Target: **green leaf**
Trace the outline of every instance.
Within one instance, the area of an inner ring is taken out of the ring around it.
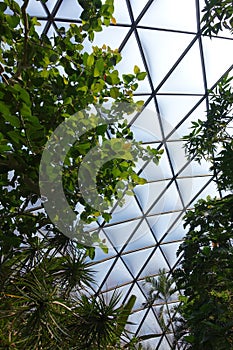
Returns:
[[[4,115],[4,119],[8,122],[13,126],[17,128],[21,127],[20,126],[20,121],[17,116],[12,115],[8,114],[10,115]]]
[[[128,75],[124,74],[122,76],[123,80],[126,84],[130,84],[134,79],[136,77],[132,74],[126,74]]]
[[[41,25],[40,21],[39,23],[36,17],[33,17],[31,20],[33,25],[37,26],[41,26]]]
[[[106,222],[109,222],[111,218],[111,214],[107,213],[103,213],[102,216]]]
[[[20,111],[23,117],[30,117],[31,115],[31,110],[29,106],[24,103],[22,103],[22,105],[20,109]]]
[[[108,254],[109,250],[108,247],[100,242],[99,245],[99,246],[104,253],[107,254]]]
[[[28,92],[18,84],[14,84],[14,88],[18,93],[19,91],[19,94],[22,101],[23,99],[23,103],[24,101],[27,105],[31,106],[30,96]]]
[[[6,14],[6,20],[9,25],[12,29],[16,27],[17,27],[17,26],[20,22],[20,17],[16,15],[10,15]]]
[[[110,77],[111,81],[111,84],[114,85],[119,83],[120,82],[119,75],[117,70],[115,70],[107,77]]]
[[[87,66],[89,66],[89,67],[93,66],[94,62],[94,55],[92,54],[88,56],[87,61]]]
[[[135,295],[131,295],[129,301],[124,306],[120,308],[119,316],[119,321],[118,326],[116,330],[117,335],[120,336],[123,332],[126,326],[127,322],[128,319],[131,313],[136,301],[136,297]]]
[[[111,139],[111,145],[113,150],[117,152],[117,151],[121,150],[123,145],[122,140],[116,139]]]
[[[88,247],[87,250],[87,254],[90,258],[92,261],[95,257],[95,248],[93,247]]]
[[[107,130],[107,125],[106,125],[102,124],[104,125],[99,125],[96,129],[96,131],[98,135],[102,135],[103,136]]]
[[[134,196],[134,192],[132,190],[128,190],[124,193],[129,196]]]
[[[79,87],[78,86],[77,91],[81,91],[86,92],[88,91],[88,86],[84,85],[85,86]]]
[[[3,2],[0,2],[0,12],[2,12],[2,13],[7,9],[7,5]]]
[[[143,178],[138,178],[137,183],[140,185],[146,184],[147,182],[147,180]]]
[[[185,341],[191,344],[194,343],[195,339],[196,338],[192,335],[187,335],[189,336],[185,336],[184,339]]]
[[[0,112],[3,116],[7,116],[11,114],[9,107],[4,101],[0,101]]]
[[[70,97],[66,97],[64,101],[64,105],[72,105],[72,98]]]
[[[11,150],[11,146],[9,145],[0,144],[0,153],[3,153]]]
[[[114,87],[110,89],[110,96],[115,99],[117,99],[119,97],[120,93],[118,88],[116,87]]]
[[[141,72],[137,74],[136,77],[139,81],[144,80],[147,75],[147,73],[145,72]]]
[[[79,144],[75,147],[80,151],[80,153],[84,154],[82,153],[86,154],[87,152],[87,150],[89,150],[91,146],[90,142],[86,142],[86,143]]]
[[[98,59],[95,64],[94,73],[94,77],[98,77],[103,75],[104,67],[104,61],[101,57],[101,59]]]
[[[136,74],[140,73],[140,69],[136,64],[134,67],[134,73]]]
[[[49,58],[50,62],[54,62],[53,63],[57,61],[58,59],[58,55],[56,54],[52,54],[52,56],[51,54]]]
[[[145,102],[142,100],[140,100],[135,103],[140,107],[142,107],[143,106]]]

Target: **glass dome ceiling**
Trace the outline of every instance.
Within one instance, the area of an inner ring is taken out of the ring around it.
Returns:
[[[146,109],[130,122],[137,139],[164,150],[164,154],[158,167],[151,163],[142,166],[137,169],[149,182],[145,185],[136,187],[134,197],[126,197],[126,205],[122,208],[115,206],[112,219],[109,224],[99,223],[100,235],[106,239],[109,249],[108,254],[97,249],[94,265],[98,285],[97,292],[110,293],[117,288],[126,301],[132,293],[137,296],[136,305],[130,319],[134,324],[131,328],[136,336],[154,333],[161,334],[161,337],[153,339],[153,349],[171,349],[171,341],[159,326],[157,311],[159,304],[145,309],[143,305],[146,301],[146,293],[144,282],[146,276],[156,276],[162,267],[171,272],[177,264],[176,251],[185,233],[182,223],[182,218],[187,209],[191,209],[199,198],[216,193],[216,188],[206,163],[198,164],[186,159],[182,145],[181,137],[188,133],[192,120],[204,118],[208,105],[208,89],[212,89],[226,72],[232,70],[233,40],[229,33],[225,30],[218,36],[210,39],[201,35],[200,26],[201,10],[204,6],[204,0],[115,0],[115,12],[116,24],[108,27],[96,35],[93,44],[100,46],[106,44],[113,48],[119,48],[123,58],[116,68],[122,73],[131,73],[135,64],[143,71],[147,71],[147,77],[139,86],[134,98],[145,102]],[[45,5],[41,1],[30,0],[28,10],[30,14],[37,17],[40,23],[39,31],[50,35],[61,26],[68,27],[71,22],[77,23],[82,10],[76,0],[48,0]]]

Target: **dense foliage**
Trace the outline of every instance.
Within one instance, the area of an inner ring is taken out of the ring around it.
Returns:
[[[232,245],[233,239],[233,174],[232,170],[233,152],[233,136],[232,131],[233,113],[233,97],[232,78],[224,76],[213,91],[209,92],[210,101],[206,119],[193,121],[191,133],[184,137],[187,156],[199,162],[204,159],[210,162],[210,169],[215,175],[216,184],[221,194],[221,198],[214,198],[208,197],[197,202],[193,210],[188,212],[185,218],[184,226],[189,230],[177,253],[178,257],[182,257],[180,265],[175,271],[171,280],[163,271],[158,278],[146,278],[150,284],[149,297],[149,303],[156,305],[163,300],[165,304],[159,309],[158,317],[161,328],[169,334],[174,334],[173,349],[214,350],[231,350],[233,346],[233,249]],[[231,0],[224,1],[206,0],[202,20],[202,30],[204,34],[211,36],[216,35],[224,29],[229,29],[232,33],[233,17],[233,6]],[[171,295],[177,288],[180,292],[180,304],[174,309],[168,309]],[[157,334],[151,334],[152,339]]]
[[[183,303],[180,311],[186,322],[186,329],[187,335],[182,338],[190,344],[190,349],[201,350],[207,349],[212,350],[230,350],[233,346],[233,284],[232,280],[233,270],[233,196],[232,192],[233,186],[232,167],[233,153],[232,116],[233,98],[233,91],[230,78],[224,77],[211,95],[210,107],[207,113],[207,120],[193,122],[193,131],[185,137],[187,142],[186,147],[189,157],[193,156],[199,161],[204,158],[211,162],[211,169],[216,173],[216,184],[219,190],[228,192],[220,198],[214,198],[208,197],[199,201],[195,206],[194,211],[189,211],[185,218],[185,225],[188,229],[188,233],[179,249],[178,254],[183,254],[181,266],[175,273],[176,284],[183,291],[181,299]]]
[[[82,8],[80,25],[71,24],[68,30],[62,28],[50,38],[44,34],[39,36],[36,29],[38,21],[27,14],[27,7],[30,0],[24,0],[22,6],[12,0],[5,0],[0,2],[0,138],[0,221],[0,279],[1,306],[0,315],[0,349],[117,349],[120,345],[120,339],[135,301],[134,295],[125,306],[119,306],[119,297],[115,292],[107,302],[103,296],[95,296],[92,291],[94,273],[87,262],[87,256],[93,259],[95,252],[94,247],[85,247],[80,243],[80,239],[70,239],[57,229],[44,210],[40,194],[38,178],[40,161],[46,142],[58,125],[79,111],[81,123],[85,124],[85,114],[83,110],[88,110],[90,105],[101,106],[109,100],[116,112],[116,123],[109,126],[99,125],[86,133],[71,147],[64,164],[63,179],[64,192],[73,211],[78,215],[77,203],[83,207],[82,218],[87,224],[101,216],[108,222],[111,216],[107,209],[101,213],[83,200],[77,181],[77,170],[91,148],[100,145],[111,136],[115,141],[111,151],[118,151],[122,144],[116,140],[123,138],[130,141],[134,151],[132,158],[125,159],[114,159],[103,166],[97,178],[97,189],[108,204],[121,199],[127,182],[131,191],[135,185],[146,181],[136,174],[134,169],[135,163],[140,156],[146,160],[152,157],[157,164],[161,153],[150,149],[144,150],[140,144],[135,141],[132,133],[117,107],[121,103],[128,107],[124,112],[132,112],[141,106],[141,102],[133,103],[133,94],[138,85],[137,81],[143,80],[147,75],[136,66],[133,73],[120,76],[115,66],[121,59],[121,54],[105,45],[101,48],[93,47],[91,52],[85,52],[86,41],[93,40],[95,31],[101,31],[103,26],[115,21],[113,14],[113,0],[78,1]],[[95,239],[103,250],[108,250],[95,234]]]
[[[233,196],[232,192],[233,188],[232,166],[233,154],[233,136],[232,131],[233,113],[233,98],[232,79],[225,75],[213,91],[209,91],[210,102],[206,120],[193,121],[192,132],[184,137],[186,144],[186,149],[188,157],[196,159],[199,163],[203,158],[211,163],[210,168],[215,175],[216,185],[221,194],[220,198],[214,198],[208,197],[197,202],[193,210],[187,213],[184,226],[188,228],[188,233],[178,251],[178,255],[182,255],[181,265],[175,272],[174,276],[177,285],[182,292],[181,298],[182,305],[179,311],[185,321],[176,331],[176,338],[181,339],[188,348],[198,350],[229,350],[233,348],[233,285],[232,281],[233,269]],[[225,28],[232,32],[233,20],[233,8],[232,1],[217,1],[205,0],[206,5],[203,11],[204,15],[202,19],[204,33],[210,36],[217,34]]]
[[[94,29],[92,20],[91,29],[85,20],[82,26],[73,25],[65,32],[65,28],[60,28],[59,34],[50,40],[46,35],[38,36],[36,30],[37,20],[28,16],[26,12],[27,0],[21,8],[15,1],[0,2],[1,10],[1,49],[0,56],[2,81],[0,85],[1,129],[0,137],[1,193],[2,205],[0,213],[3,220],[2,227],[2,237],[7,233],[7,245],[11,244],[17,247],[22,239],[13,232],[33,234],[39,229],[50,222],[45,212],[31,212],[31,206],[39,203],[40,195],[38,183],[38,172],[41,156],[46,142],[57,126],[76,112],[84,109],[93,104],[98,105],[109,99],[113,100],[117,103],[122,102],[133,104],[133,92],[137,87],[137,80],[144,79],[145,75],[136,65],[134,74],[124,75],[122,81],[115,66],[122,58],[117,51],[105,46],[101,48],[93,47],[93,52],[89,53],[85,52],[85,43],[87,32],[92,38],[93,30],[101,30],[101,16],[108,22],[113,10],[112,1],[107,0],[100,13]],[[83,200],[77,182],[77,170],[80,164],[90,149],[108,138],[106,125],[100,126],[81,136],[81,140],[72,147],[64,165],[63,181],[65,194],[74,211],[78,202],[85,207],[81,218],[87,222],[95,220],[102,214]],[[128,181],[132,189],[135,185],[145,181],[138,177],[133,168],[138,155],[150,156],[136,143],[135,159],[126,161],[116,158],[109,167],[107,163],[97,178],[97,185],[99,193],[110,203],[124,191],[115,185],[120,181]],[[111,126],[111,134],[118,138],[133,139],[133,134],[123,120]],[[87,15],[85,11],[94,11],[91,6],[86,10],[86,6],[81,16],[87,19]],[[110,216],[107,212],[103,212],[104,220],[109,220]],[[154,149],[152,154],[155,161],[159,159]],[[100,2],[96,1],[96,7],[100,6]]]
[[[230,30],[232,33],[233,21],[233,7],[232,0],[205,0],[205,6],[203,10],[204,14],[202,18],[203,28],[204,33],[210,36],[215,35],[216,35],[225,28],[226,29]]]

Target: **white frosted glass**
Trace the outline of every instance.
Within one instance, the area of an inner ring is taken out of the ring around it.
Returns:
[[[194,35],[183,34],[170,32],[166,32],[154,30],[154,31],[143,29],[138,30],[144,52],[148,65],[151,76],[155,87],[161,82],[168,72],[173,66],[188,46],[193,39]]]
[[[204,55],[206,67],[207,80],[208,84],[208,88],[211,88],[226,71],[232,66],[233,48],[233,40],[222,39],[218,38],[212,38],[204,37],[203,39],[202,37]]]
[[[186,31],[196,32],[197,28],[196,21],[196,11],[195,0],[176,0],[178,1],[170,0],[158,0],[153,2],[149,9],[143,17],[139,24],[139,25],[177,30]]]

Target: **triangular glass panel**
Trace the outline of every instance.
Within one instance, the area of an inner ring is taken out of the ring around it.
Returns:
[[[105,43],[105,45],[110,46],[111,49],[118,49],[121,43],[128,31],[128,28],[126,28],[118,26],[111,26],[107,27],[103,27],[103,31],[101,32],[96,32],[95,35],[94,41],[91,43],[87,43],[90,47],[95,46],[102,47]],[[119,64],[121,63],[117,64],[116,69],[119,70],[118,65],[121,65]]]
[[[115,17],[117,25],[120,24],[126,23],[127,24],[131,24],[131,23],[126,2],[125,0],[116,0],[118,1],[114,1],[114,11],[113,16]]]
[[[190,132],[188,128],[192,124],[189,119],[189,123],[183,122],[177,129],[177,126],[180,122],[192,109],[197,103],[200,100],[201,96],[191,96],[169,95],[157,95],[157,100],[159,107],[162,123],[163,128],[165,136],[174,130],[173,134],[168,138],[172,140],[175,139],[177,140]]]
[[[130,0],[130,2],[132,9],[135,21],[137,18],[143,10],[146,5],[147,5],[148,1],[149,0],[139,0],[141,1],[135,0]]]
[[[133,232],[139,223],[139,220],[133,220],[135,221],[131,221],[123,223],[118,223],[117,225],[113,225],[108,227],[105,227],[104,230],[106,234],[110,241],[117,250],[121,250],[122,246],[126,244]]]
[[[142,292],[138,286],[137,284],[134,284],[133,288],[132,288],[130,293],[131,295],[135,295],[136,297],[136,301],[134,307],[136,309],[142,309],[145,303],[146,303],[146,299]]]
[[[169,182],[167,181],[156,181],[158,182],[153,182],[145,184],[146,185],[137,186],[134,191],[145,214],[152,206],[157,199],[167,187]]]
[[[135,252],[128,254],[123,255],[122,258],[125,263],[130,270],[133,275],[135,276],[139,273],[140,269],[142,269],[146,259],[147,259],[152,251],[152,247],[151,249],[144,249],[141,251]]]
[[[142,216],[142,213],[137,204],[134,197],[126,195],[124,196],[125,202],[122,206],[117,206],[114,210],[112,214],[112,218],[109,223],[112,224],[114,223],[132,219],[136,219]]]
[[[161,197],[155,204],[149,212],[150,215],[162,213],[175,211],[184,209],[176,187],[175,183],[173,182],[166,190],[161,196]]]
[[[211,173],[209,169],[210,165],[208,162],[203,160],[199,163],[195,161],[191,161],[184,169],[183,171],[179,173],[178,178],[186,177],[190,177],[190,174],[195,177],[196,176],[207,175],[211,175]]]
[[[109,260],[96,264],[93,267],[94,272],[95,272],[94,276],[95,280],[94,286],[100,286],[105,278],[105,277],[113,264],[115,260],[116,259],[109,259]],[[109,286],[104,283],[104,287],[103,285],[102,289],[107,289],[108,287]]]
[[[112,270],[108,276],[105,282],[105,284],[107,288],[105,289],[110,289],[121,285],[123,284],[132,282],[133,278],[126,267],[123,263],[121,259],[118,258],[116,261]]]
[[[145,29],[138,29],[138,31],[142,45],[149,69],[152,80],[155,87],[160,83],[179,58],[182,53],[183,53],[194,37],[193,35],[159,31],[155,30],[153,31]]]
[[[27,8],[27,10],[30,15],[30,16],[35,17],[33,16],[38,17],[42,16],[45,17],[46,15],[46,13],[40,1],[32,0],[34,1],[29,1]]]
[[[158,334],[162,334],[162,330],[152,310],[149,310],[148,314],[145,319],[144,323],[141,328],[139,334],[139,335]],[[153,338],[153,342],[151,338],[151,340],[154,346],[156,343],[154,345],[154,340],[157,338]]]
[[[148,310],[145,309],[141,310],[137,310],[131,314],[130,315],[128,319],[129,323],[126,325],[126,329],[133,333],[131,334],[136,334],[138,327],[138,326],[141,322],[143,320],[144,316],[147,311]]]
[[[83,10],[79,4],[77,0],[68,0],[70,1],[65,0],[64,2],[63,0],[56,14],[56,18],[59,18],[60,21],[63,18],[73,19],[77,20],[80,19],[80,16]]]
[[[210,183],[206,189],[207,182],[208,183],[212,177],[208,176],[203,176],[205,177],[187,178],[181,179],[177,179],[177,181],[181,194],[182,198],[186,207],[187,206],[191,205],[192,207],[196,201],[200,198],[204,198],[209,194],[214,197],[216,195],[218,195],[215,183],[211,182]],[[201,193],[199,194],[196,199],[195,197],[199,191]]]
[[[192,206],[200,199],[204,198],[205,200],[207,196],[211,196],[212,198],[217,197],[219,197],[219,192],[218,192],[216,183],[212,180],[205,188],[203,188],[202,192],[198,195],[192,203]]]
[[[47,2],[46,0],[46,5],[48,8],[51,13],[52,11],[54,8],[54,7],[58,0],[48,0]]]
[[[206,71],[208,87],[210,89],[228,69],[232,66],[233,46],[233,40],[228,40],[220,38],[214,38],[202,37],[203,46],[203,50],[204,54]]]
[[[151,231],[148,225],[145,220],[141,220],[143,221],[140,221],[140,226],[138,226],[130,240],[127,244],[128,245],[124,248],[124,252],[134,251],[139,249],[143,249],[147,247],[150,247],[155,245],[155,240]]]
[[[141,273],[140,276],[140,278],[145,278],[145,277],[157,274],[160,271],[158,270],[165,268],[168,272],[169,268],[159,248],[157,248],[154,252],[152,256],[149,261],[145,260],[147,263],[144,269]]]
[[[172,231],[176,229],[178,225],[178,222],[176,225],[176,222],[180,215],[180,211],[175,213],[165,214],[149,217],[147,218],[149,225],[151,228],[157,240],[157,241],[161,241],[162,237],[163,239],[162,241],[166,240],[163,237],[165,234],[169,235]]]
[[[144,142],[152,142],[161,141],[162,137],[161,130],[158,117],[158,113],[156,111],[153,101],[146,108],[142,110],[142,111],[134,122],[131,127],[137,140]]]
[[[178,141],[175,141],[167,142],[167,147],[170,157],[172,166],[175,174],[176,174],[189,162],[186,155],[184,147],[184,141],[180,141],[182,140]],[[189,176],[192,176],[192,173],[189,173]]]
[[[159,350],[167,350],[171,349],[172,350],[172,341],[173,340],[169,341],[169,335],[165,336],[167,337],[164,336],[159,346]]]
[[[203,73],[201,61],[201,57],[199,48],[199,44],[197,41],[189,50],[181,60],[178,65],[168,78],[159,91],[160,92],[173,93],[177,93],[204,94],[204,86]]]
[[[143,17],[139,24],[144,26],[151,27],[168,29],[192,32],[196,32],[197,28],[196,19],[196,11],[195,0],[188,1],[186,0],[180,0],[176,2],[172,0],[158,0],[153,2],[148,10]]]
[[[180,242],[173,242],[175,243],[167,244],[163,244],[162,243],[161,248],[169,263],[171,267],[172,268],[175,264],[177,260],[177,256],[176,255],[178,248],[180,244]]]
[[[162,243],[166,243],[175,241],[179,241],[183,240],[184,237],[187,232],[187,230],[185,230],[183,224],[184,224],[183,219],[184,214],[185,216],[185,212],[181,213],[179,213],[180,216],[178,220],[170,229],[167,233],[165,237],[163,238]],[[180,215],[181,214],[183,215]]]
[[[172,178],[172,174],[171,169],[166,153],[163,153],[160,160],[158,165],[157,165],[152,161],[151,161],[146,165],[141,174],[141,176],[151,182],[154,181],[167,180],[171,178]],[[152,148],[157,148],[158,145],[154,144],[150,144],[151,149]],[[137,194],[136,189],[141,187],[142,186],[137,186],[135,190]]]

